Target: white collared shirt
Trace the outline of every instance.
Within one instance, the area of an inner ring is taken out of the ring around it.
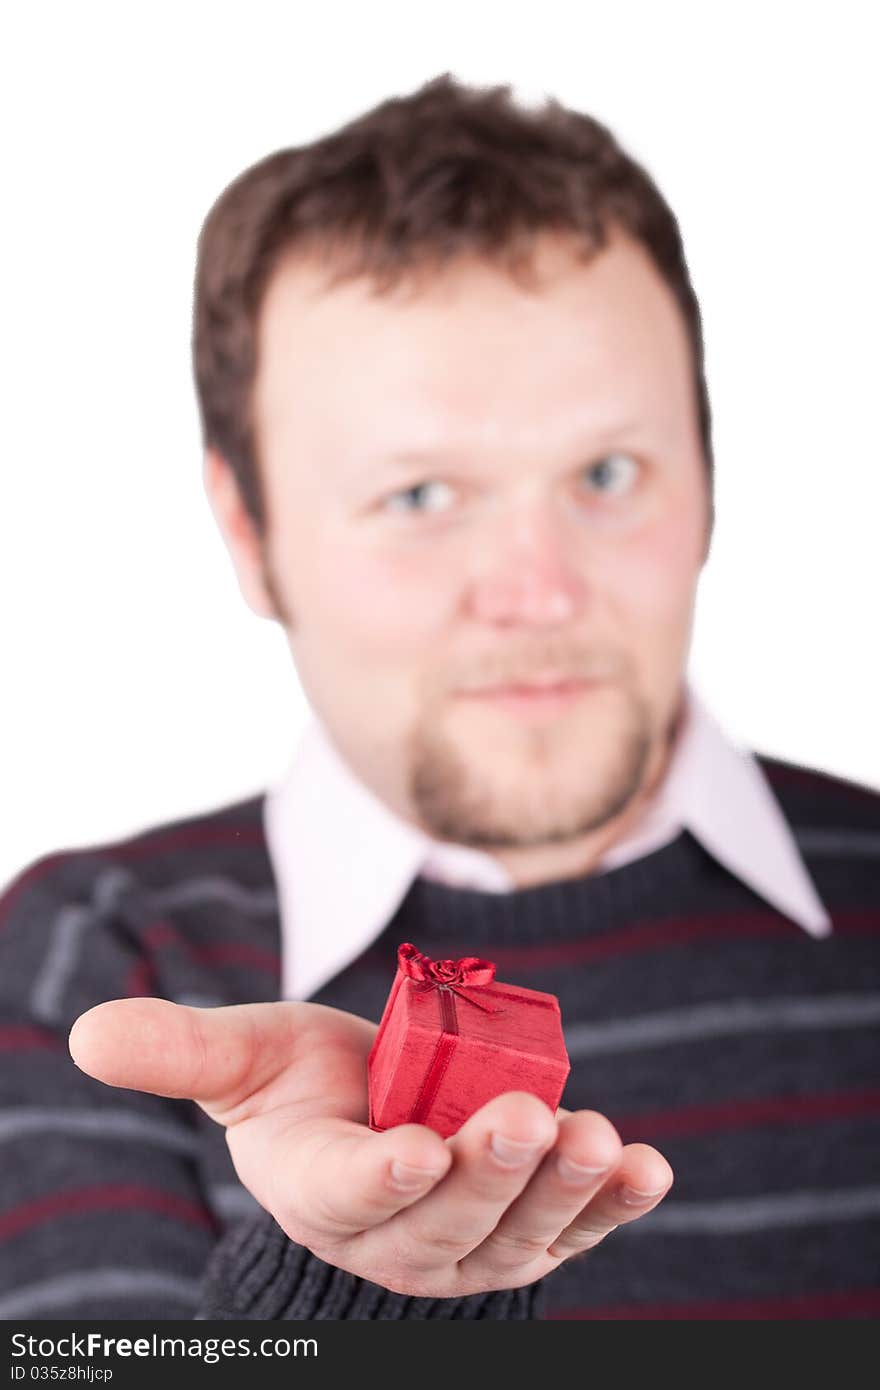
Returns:
[[[504,866],[486,851],[434,839],[395,813],[355,775],[330,738],[323,723],[313,716],[300,740],[285,776],[266,793],[263,822],[279,895],[282,954],[282,999],[306,999],[355,959],[382,934],[418,874],[456,886],[502,892],[516,887]],[[682,718],[663,780],[636,826],[605,852],[591,873],[615,868],[657,850],[687,828],[719,863],[815,938],[829,935],[832,926],[782,811],[753,753],[729,739],[689,681],[684,681]]]

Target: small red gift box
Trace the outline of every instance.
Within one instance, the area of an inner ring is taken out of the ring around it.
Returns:
[[[532,1092],[556,1112],[571,1066],[564,1043],[558,999],[552,994],[494,981],[495,963],[474,957],[435,961],[421,954],[410,942],[398,948],[398,967],[368,1060],[369,1124],[376,1131],[409,1122],[427,1125],[444,1138],[455,1133],[466,1119],[494,1096],[512,1090]]]

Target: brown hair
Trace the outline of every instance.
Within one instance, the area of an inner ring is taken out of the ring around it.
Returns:
[[[714,520],[711,414],[705,379],[701,319],[675,217],[649,175],[623,151],[608,128],[586,114],[569,110],[550,97],[537,109],[515,104],[508,85],[484,88],[463,85],[446,72],[407,96],[392,98],[312,144],[278,150],[246,169],[227,186],[209,210],[199,237],[194,295],[192,359],[205,449],[214,448],[231,467],[245,505],[261,536],[267,528],[251,407],[259,310],[272,272],[288,253],[318,256],[337,269],[329,283],[355,276],[371,276],[378,293],[410,274],[470,252],[503,263],[517,278],[526,278],[531,237],[546,230],[573,233],[584,260],[604,246],[610,225],[619,226],[643,243],[680,306],[692,345],[696,398],[709,487],[709,533]]]

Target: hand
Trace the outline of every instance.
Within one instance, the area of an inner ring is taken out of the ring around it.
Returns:
[[[424,1125],[406,1123],[380,1133],[368,1128],[367,1058],[378,1026],[352,1014],[318,1004],[287,1001],[209,1008],[184,1007],[161,999],[135,998],[101,1003],[77,1018],[69,1037],[70,1054],[81,1069],[107,1084],[192,1100],[225,1129],[229,1150],[240,1180],[293,1240],[330,1264],[400,1294],[443,1298],[528,1285],[574,1254],[594,1248],[610,1231],[654,1208],[672,1184],[672,1168],[655,1149],[636,1143],[624,1146],[611,1123],[596,1111],[552,1110],[530,1092],[508,1092],[489,1101],[446,1140]],[[493,1155],[492,1134],[512,1140],[520,1162],[513,1164]],[[562,1157],[591,1169],[576,1178],[564,1177],[557,1166]]]

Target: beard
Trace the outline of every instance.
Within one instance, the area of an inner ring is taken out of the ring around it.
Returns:
[[[650,710],[631,689],[615,684],[585,697],[576,709],[543,726],[518,726],[482,713],[483,727],[456,732],[436,716],[422,718],[411,733],[409,744],[409,796],[424,827],[432,836],[464,845],[513,849],[567,841],[598,830],[619,816],[640,793],[654,744]]]
[[[442,710],[429,701],[407,739],[408,801],[424,829],[434,838],[475,847],[513,849],[563,843],[597,831],[619,817],[641,792],[655,743],[650,706],[628,683],[632,674],[623,663],[557,661],[552,650],[542,660],[512,668],[503,664],[484,673],[498,683],[520,678],[543,665],[555,665],[574,676],[612,675],[612,682],[597,694],[586,695],[584,706],[544,726],[506,724],[503,714],[496,723],[484,715],[484,726],[463,738],[443,723]],[[277,618],[290,636],[296,625],[264,548],[263,579]],[[668,736],[671,744],[681,711],[675,714]]]

